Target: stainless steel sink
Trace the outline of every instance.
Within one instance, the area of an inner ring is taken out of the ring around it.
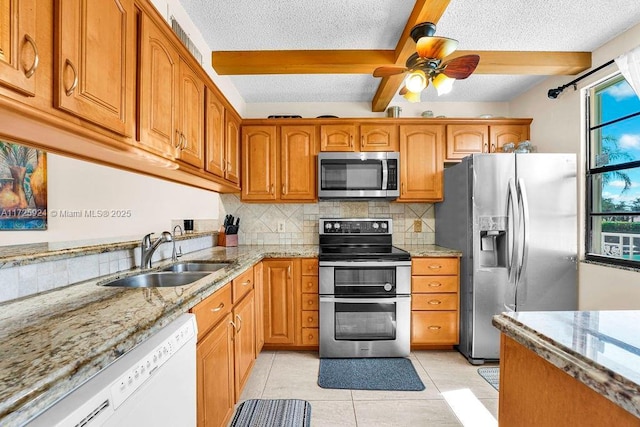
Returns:
[[[182,272],[213,272],[221,269],[227,267],[229,263],[204,262],[192,261],[187,262],[183,262],[175,264],[163,269],[163,271]]]
[[[155,287],[174,287],[188,285],[210,274],[210,272],[184,272],[180,273],[172,272],[149,272],[113,280],[102,285],[104,286],[115,287],[146,288]]]

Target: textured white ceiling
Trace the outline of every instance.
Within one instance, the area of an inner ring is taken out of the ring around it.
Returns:
[[[415,3],[412,0],[179,0],[212,50],[349,49],[394,49]],[[458,39],[458,50],[525,50],[592,51],[640,21],[640,0],[555,0],[452,0],[437,26],[436,35]],[[247,103],[270,102],[370,102],[375,94],[380,80],[367,75],[335,74],[317,75],[273,75],[231,76],[231,80]],[[456,81],[452,93],[438,98],[431,87],[422,93],[422,101],[437,102],[500,102],[509,101],[545,78],[540,76],[514,76],[474,74],[465,80]],[[396,96],[393,103],[405,102],[402,97]]]

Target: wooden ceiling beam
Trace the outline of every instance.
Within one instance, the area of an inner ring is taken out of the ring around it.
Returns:
[[[391,50],[280,50],[276,51],[212,51],[212,66],[219,75],[290,74],[371,74],[375,68],[395,62],[395,52]]]
[[[406,60],[411,54],[415,52],[415,42],[411,39],[410,34],[411,29],[418,23],[427,22],[437,23],[448,6],[451,0],[417,0],[396,47],[394,63],[397,65],[404,65]],[[377,112],[384,111],[402,83],[403,77],[393,76],[393,78],[383,78],[372,101],[372,111]]]
[[[457,51],[446,57],[447,61],[464,55],[475,54],[480,55],[480,61],[473,74],[502,74],[525,75],[575,75],[592,67],[591,52],[527,51]]]

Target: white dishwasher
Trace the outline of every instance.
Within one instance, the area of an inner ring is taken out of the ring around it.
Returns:
[[[196,349],[197,327],[194,315],[184,314],[157,333],[122,356],[28,423],[27,427],[88,427],[107,426],[130,427],[155,427],[196,426]]]

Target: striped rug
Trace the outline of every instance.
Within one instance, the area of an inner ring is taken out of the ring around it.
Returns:
[[[295,399],[251,399],[240,404],[236,411],[230,427],[310,427],[311,406],[308,401]]]

